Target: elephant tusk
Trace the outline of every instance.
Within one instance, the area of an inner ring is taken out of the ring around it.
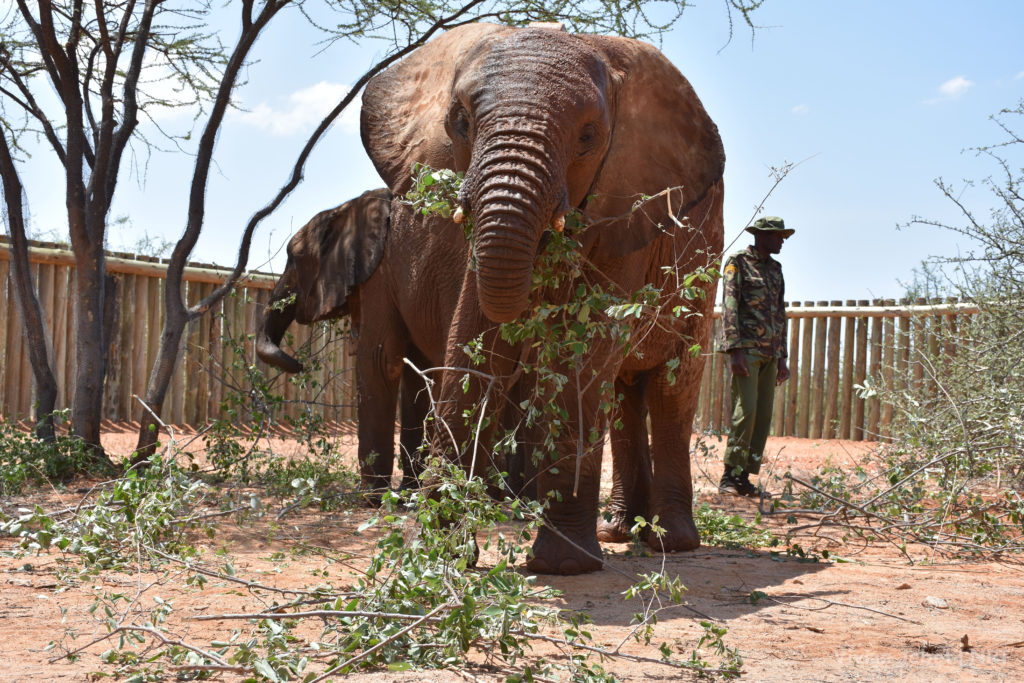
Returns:
[[[553,223],[553,228],[555,232],[562,233],[564,229],[565,225],[565,219],[564,215],[556,218]]]
[[[452,220],[457,224],[461,224],[464,219],[464,213],[463,209],[460,205],[454,212],[452,216]]]

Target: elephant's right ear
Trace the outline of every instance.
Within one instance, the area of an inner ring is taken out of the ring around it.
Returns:
[[[451,144],[444,127],[455,73],[466,55],[473,51],[481,39],[493,33],[510,29],[493,24],[476,23],[455,28],[429,42],[369,81],[364,91],[361,115],[361,134],[364,147],[384,181],[397,194],[404,194],[411,185],[411,169],[414,161],[435,168],[455,168]]]
[[[298,288],[296,321],[306,323],[349,314],[349,299],[355,287],[367,280],[377,268],[383,256],[388,233],[392,193],[386,189],[377,189],[365,193],[333,209],[319,213],[297,234],[289,248],[291,261],[295,261]]]

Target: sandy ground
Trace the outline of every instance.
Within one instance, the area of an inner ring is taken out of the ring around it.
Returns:
[[[547,583],[564,591],[562,605],[589,613],[596,642],[612,648],[627,639],[623,652],[658,656],[628,641],[631,620],[639,605],[624,600],[621,593],[631,582],[625,576],[662,570],[678,575],[688,589],[686,605],[662,611],[653,642],[666,641],[688,654],[701,634],[700,619],[708,618],[728,627],[725,644],[738,649],[743,658],[743,678],[755,681],[849,681],[1022,680],[1024,674],[1024,564],[1019,557],[1000,562],[947,561],[911,548],[917,562],[911,563],[893,549],[840,538],[836,533],[805,529],[792,538],[811,554],[831,553],[829,561],[798,561],[778,553],[703,547],[695,552],[651,557],[634,556],[626,545],[607,545],[607,568],[582,577],[541,577]],[[72,629],[77,638],[66,642],[81,647],[105,632],[88,613],[96,585],[56,578],[62,563],[57,553],[16,559],[0,552],[0,632],[5,642],[0,654],[0,681],[92,681],[115,670],[99,658],[109,644],[94,644],[75,662],[55,658],[46,645]],[[302,513],[277,526],[223,522],[208,548],[229,551],[238,573],[278,587],[310,586],[320,580],[311,573],[325,565],[321,559],[292,555],[282,563],[270,558],[275,551],[287,551],[297,539],[364,557],[371,543],[351,532],[370,513],[359,510],[346,513]],[[202,590],[162,586],[160,596],[174,601],[173,632],[190,643],[206,644],[225,629],[189,618],[196,615],[260,609],[258,598],[234,584],[213,580]],[[769,487],[781,487],[778,477],[787,470],[805,475],[827,460],[851,468],[873,444],[774,438],[769,444]],[[694,456],[695,485],[700,502],[753,519],[757,504],[718,494],[714,482],[720,473],[720,443],[708,454]],[[680,672],[654,664],[617,660],[605,664],[622,681],[678,681]],[[358,679],[396,681],[464,681],[453,672],[363,674]],[[103,442],[111,453],[128,453],[136,437],[130,426],[108,425]],[[97,585],[131,594],[151,577],[107,573]],[[55,494],[37,492],[1,503],[5,512],[28,503],[55,504]],[[782,538],[790,527],[782,515],[766,516],[765,523]],[[335,586],[343,582],[343,568],[331,569]],[[338,442],[352,449],[355,436],[348,432]],[[282,439],[274,444],[280,450],[300,447]],[[0,539],[0,550],[9,551],[12,539]],[[755,590],[764,594],[754,605],[750,599]],[[481,680],[495,680],[482,671],[474,673]],[[231,673],[216,680],[241,680]]]

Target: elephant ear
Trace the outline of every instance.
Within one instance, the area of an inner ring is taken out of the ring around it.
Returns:
[[[604,56],[613,85],[614,113],[612,139],[602,167],[589,193],[594,198],[586,205],[586,213],[598,216],[623,216],[620,220],[605,223],[588,238],[588,252],[595,263],[616,259],[643,247],[672,226],[671,216],[681,218],[723,177],[725,154],[717,128],[687,80],[662,53],[649,44],[623,38],[587,35],[579,36]],[[682,189],[647,203],[631,214],[632,206],[645,195],[652,196],[674,186]]]
[[[385,183],[397,194],[403,194],[410,188],[412,163],[418,162],[434,168],[454,168],[453,152],[444,124],[450,102],[451,88],[459,63],[487,37],[510,29],[492,24],[476,23],[455,28],[422,46],[396,64],[371,79],[364,90],[361,117],[361,135],[364,147]]]
[[[318,320],[341,317],[350,314],[349,301],[356,287],[366,281],[378,267],[383,256],[388,232],[392,193],[386,189],[377,189],[365,193],[335,208],[319,213],[295,235],[289,245],[289,269],[295,268],[298,283],[296,319],[299,323],[308,324]]]

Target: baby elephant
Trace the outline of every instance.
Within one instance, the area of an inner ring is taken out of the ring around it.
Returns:
[[[381,318],[380,308],[387,306],[383,279],[375,276],[384,257],[393,195],[388,189],[375,189],[336,207],[319,213],[294,235],[287,246],[288,261],[271,295],[271,304],[294,298],[286,304],[268,306],[256,339],[256,352],[263,361],[290,374],[302,371],[302,364],[279,347],[281,340],[292,321],[307,325],[323,320],[350,317],[353,336],[358,346],[397,346],[421,368],[428,362],[412,342],[403,326],[394,325],[381,330],[371,323],[373,335],[361,336],[367,318]],[[417,468],[413,456],[422,441],[422,422],[427,409],[422,380],[410,367],[390,368],[383,384],[364,382],[364,378],[380,374],[380,368],[367,365],[374,353],[357,354],[358,428],[359,439],[358,456],[363,487],[369,491],[389,488],[394,461],[394,422],[397,398],[401,394],[401,441],[402,487],[417,486]]]

